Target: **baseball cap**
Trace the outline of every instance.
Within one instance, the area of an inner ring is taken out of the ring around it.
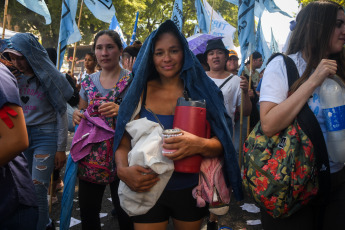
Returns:
[[[238,59],[239,59],[238,56],[237,52],[234,50],[229,50],[229,58],[233,56],[234,56]]]

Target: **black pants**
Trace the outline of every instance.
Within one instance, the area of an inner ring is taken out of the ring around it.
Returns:
[[[345,230],[345,166],[341,171],[331,174],[331,194],[328,205],[321,205],[317,198],[295,213],[289,217],[284,219],[280,218],[275,219],[268,214],[263,210],[261,210],[261,218],[263,229],[268,230],[293,230],[320,230],[318,229],[327,230]]]
[[[102,185],[96,184],[81,180],[79,180],[79,189],[78,193],[79,199],[80,213],[82,224],[82,230],[101,230],[100,220],[99,215],[101,208],[102,200],[106,185]],[[120,205],[118,194],[118,186],[120,180],[116,177],[114,182],[110,184],[112,200],[114,206],[117,214],[119,225],[121,230],[134,230],[133,224],[128,215],[123,210]]]

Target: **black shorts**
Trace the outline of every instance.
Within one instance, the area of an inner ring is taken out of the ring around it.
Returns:
[[[196,206],[196,199],[194,199],[192,195],[192,191],[193,187],[180,190],[164,190],[162,194],[155,205],[145,214],[131,217],[132,221],[135,223],[158,223],[168,221],[170,217],[180,221],[186,221],[190,222],[197,221],[209,214],[208,206],[200,208]]]

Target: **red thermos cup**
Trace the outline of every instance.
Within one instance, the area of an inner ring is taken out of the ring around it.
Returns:
[[[175,109],[175,113],[174,117],[173,126],[201,137],[210,138],[210,126],[206,119],[206,104],[205,100],[195,101],[190,100],[186,100],[182,97],[178,99],[177,105]],[[192,173],[199,173],[201,164],[202,156],[197,154],[180,160],[174,161],[175,172]]]

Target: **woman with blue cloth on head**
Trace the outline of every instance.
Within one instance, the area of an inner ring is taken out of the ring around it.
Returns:
[[[231,133],[228,127],[231,127],[231,120],[225,109],[221,92],[218,88],[209,78],[196,58],[189,49],[187,41],[172,21],[168,20],[163,24],[147,38],[141,49],[133,68],[134,79],[120,107],[114,141],[115,157],[118,176],[128,187],[137,192],[147,192],[158,182],[158,176],[149,169],[136,165],[128,167],[128,153],[131,149],[130,136],[125,132],[125,128],[141,99],[140,111],[136,119],[145,117],[149,120],[157,122],[150,110],[155,113],[166,129],[171,129],[173,125],[174,113],[178,97],[182,97],[185,91],[192,100],[206,100],[207,110],[207,119],[210,123],[213,135],[210,139],[202,138],[184,131],[182,136],[168,138],[163,146],[167,149],[177,149],[174,153],[165,156],[174,161],[200,153],[203,157],[213,157],[224,155],[226,181],[232,186],[236,199],[242,199],[241,181],[240,172],[231,140]],[[134,223],[135,229],[165,229],[171,216],[176,229],[200,229],[203,219],[208,213],[207,207],[200,208],[196,207],[196,201],[192,196],[192,189],[198,184],[199,174],[174,172],[161,196],[153,207],[145,214],[131,217]]]
[[[46,51],[34,36],[28,33],[19,33],[2,43],[6,48],[2,51],[10,56],[11,61],[16,69],[13,73],[17,78],[19,92],[29,138],[29,147],[23,152],[28,161],[28,166],[35,188],[39,210],[39,214],[37,230],[43,230],[52,228],[53,224],[49,218],[47,194],[51,175],[54,169],[58,169],[64,166],[66,158],[65,153],[67,145],[67,124],[66,101],[72,97],[73,90],[64,76],[56,68],[51,61]]]

